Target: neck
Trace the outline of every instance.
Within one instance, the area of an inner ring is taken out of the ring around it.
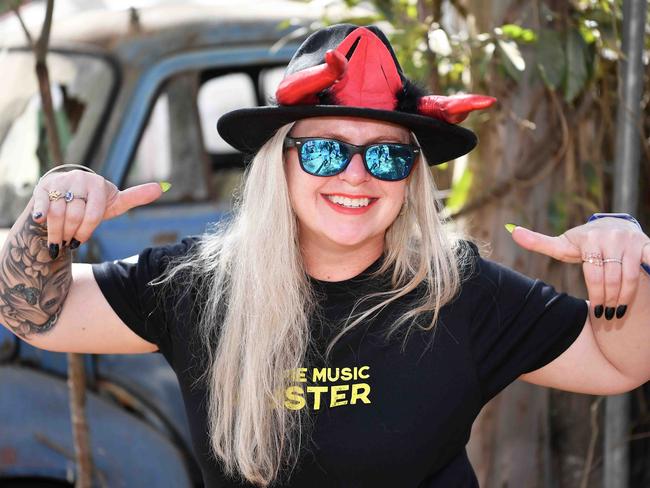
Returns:
[[[324,243],[301,244],[301,249],[304,265],[308,275],[318,280],[327,281],[343,281],[358,275],[380,257],[383,252],[384,244],[383,235],[381,238],[356,246],[350,246],[328,245]]]

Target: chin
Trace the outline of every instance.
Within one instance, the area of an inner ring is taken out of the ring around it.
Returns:
[[[378,239],[383,239],[385,232],[374,233],[360,232],[358,228],[354,229],[351,229],[350,232],[343,232],[339,231],[323,233],[323,237],[335,245],[342,247],[353,248],[362,247],[366,244]]]
[[[337,236],[328,237],[331,242],[341,247],[354,248],[362,247],[365,243],[370,240],[366,237],[359,237],[349,236],[343,237]]]

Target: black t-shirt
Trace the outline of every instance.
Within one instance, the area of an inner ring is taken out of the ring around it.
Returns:
[[[360,487],[467,488],[479,486],[465,450],[473,422],[484,404],[522,374],[544,366],[565,351],[581,332],[588,313],[587,301],[556,292],[554,288],[480,256],[475,245],[471,243],[476,265],[454,300],[442,308],[434,334],[415,328],[409,333],[405,351],[401,351],[404,337],[398,334],[385,343],[382,332],[422,293],[419,289],[343,336],[337,343],[328,364],[312,363],[313,368],[303,373],[307,382],[286,398],[295,407],[311,408],[315,424],[287,484],[272,486],[295,487]],[[187,238],[178,244],[144,249],[136,262],[116,261],[93,265],[94,275],[103,294],[121,319],[142,338],[156,344],[179,378],[196,454],[207,487],[253,487],[223,476],[218,463],[209,456],[205,389],[193,387],[196,344],[192,344],[198,297],[184,292],[179,299],[160,304],[148,282],[160,275],[171,258],[190,252],[198,238]],[[388,285],[386,280],[369,277],[378,268],[381,258],[358,276],[342,282],[311,281],[321,301],[311,325],[315,348],[323,350],[340,319],[346,318],[358,298]]]

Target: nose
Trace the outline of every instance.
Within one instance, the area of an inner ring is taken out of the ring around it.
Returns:
[[[367,171],[363,162],[362,156],[359,154],[354,154],[349,164],[343,172],[338,175],[340,179],[345,181],[354,186],[356,186],[369,180],[371,176]]]

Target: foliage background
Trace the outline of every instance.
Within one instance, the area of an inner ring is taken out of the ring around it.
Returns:
[[[484,244],[484,250],[493,258],[576,296],[588,296],[580,269],[517,250],[503,229],[505,222],[514,222],[547,234],[558,235],[568,228],[583,224],[591,213],[612,211],[616,129],[619,83],[617,69],[623,54],[621,49],[623,0],[375,0],[371,2],[344,0],[348,6],[368,6],[373,13],[368,16],[345,19],[358,24],[377,23],[389,36],[405,73],[434,93],[447,95],[459,92],[483,93],[497,97],[500,102],[487,112],[473,115],[467,121],[482,141],[469,157],[432,168],[448,213]],[[486,408],[476,424],[469,450],[482,486],[517,486],[602,487],[603,398],[544,390],[528,385],[514,384]],[[650,486],[650,389],[647,385],[632,393],[631,428],[628,439],[631,456],[630,486]],[[637,217],[646,230],[650,225],[650,35],[646,35],[643,62],[642,118],[639,129],[641,144],[640,178]],[[334,21],[326,17],[316,28]],[[650,17],[646,19],[646,34],[650,33]]]

